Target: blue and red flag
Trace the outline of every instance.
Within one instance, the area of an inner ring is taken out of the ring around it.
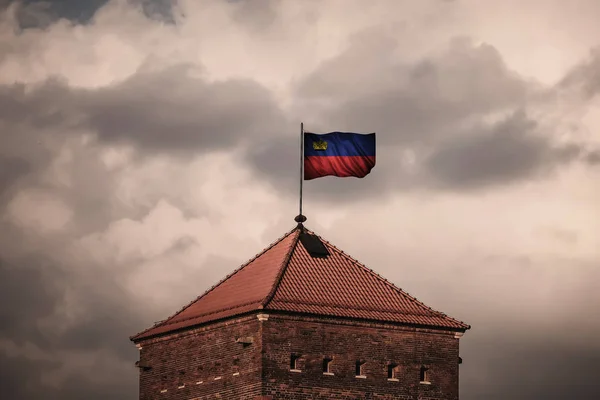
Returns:
[[[323,134],[319,134],[304,132],[304,180],[310,180],[324,176],[351,177],[364,178],[375,165],[375,152],[376,148],[375,133],[365,134],[342,132],[334,132]]]

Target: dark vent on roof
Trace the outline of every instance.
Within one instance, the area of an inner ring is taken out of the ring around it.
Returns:
[[[304,247],[312,257],[321,258],[327,257],[330,254],[325,246],[317,236],[304,232],[300,233],[300,241]]]

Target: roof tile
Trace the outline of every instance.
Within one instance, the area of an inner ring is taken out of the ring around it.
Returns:
[[[321,239],[330,254],[324,258],[315,258],[299,243],[300,227],[288,233],[173,316],[132,337],[133,341],[260,309],[274,310],[337,317],[353,318],[464,330],[469,329],[468,325],[447,316],[428,307],[329,243]]]

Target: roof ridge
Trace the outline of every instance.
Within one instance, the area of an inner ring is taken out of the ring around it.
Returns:
[[[314,235],[318,236],[320,240],[324,242],[341,255],[367,272],[397,292],[408,297],[409,300],[427,309],[433,313],[442,316],[462,325],[468,329],[470,329],[470,325],[451,317],[444,313],[436,310],[428,306],[416,298],[383,277],[376,272],[360,262],[317,234],[313,231],[307,230]]]
[[[156,323],[152,326],[130,337],[130,339],[138,337],[151,330],[160,326],[164,326],[171,325],[164,323],[173,318],[188,308],[215,289],[220,285],[243,269],[278,244],[295,231],[298,227],[295,227],[273,242],[267,247],[236,269],[212,286],[199,296],[187,304],[178,311],[165,319]]]
[[[261,303],[261,308],[265,308],[269,304],[273,298],[282,279],[286,271],[292,256],[294,252],[299,241],[300,236],[300,231],[297,226],[292,232],[297,231],[299,232],[296,236],[287,253],[281,265],[280,270],[273,284],[271,289],[268,294]]]

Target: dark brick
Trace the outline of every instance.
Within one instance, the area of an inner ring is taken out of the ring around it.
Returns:
[[[259,321],[256,315],[211,324],[184,332],[141,341],[140,364],[147,369],[140,369],[140,400],[189,400],[193,399],[260,400],[357,399],[458,400],[458,375],[459,341],[452,331],[423,329],[412,327],[323,318],[314,318],[272,313],[266,321]],[[355,378],[355,363],[363,359],[366,378]],[[290,372],[290,354],[302,355],[297,364],[301,372]],[[397,381],[388,381],[388,364],[398,364]],[[430,384],[420,384],[420,370],[423,365],[428,368]],[[331,368],[332,376],[323,374],[323,357],[332,358]],[[236,338],[254,338],[251,344],[236,343]]]
[[[213,324],[178,334],[171,334],[165,337],[141,341],[140,364],[151,369],[145,371],[140,368],[140,400],[240,399],[249,400],[261,399],[261,346],[260,323],[255,316],[251,316]],[[254,341],[250,346],[235,342],[237,338],[252,337]],[[240,375],[232,375],[238,371]],[[168,392],[161,393],[162,389]]]

